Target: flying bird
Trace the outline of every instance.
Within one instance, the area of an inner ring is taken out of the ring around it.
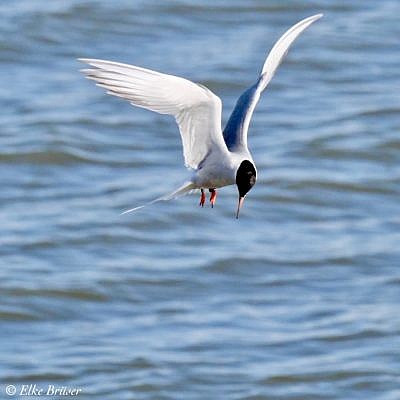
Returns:
[[[237,219],[246,196],[257,181],[257,169],[247,145],[247,137],[250,121],[261,94],[270,82],[282,60],[291,45],[302,32],[323,15],[318,14],[304,19],[293,26],[280,37],[267,56],[257,81],[240,96],[223,131],[221,127],[221,118],[222,104],[220,98],[204,86],[180,77],[165,74],[136,66],[104,60],[82,58],[78,61],[89,64],[92,68],[82,70],[88,79],[94,80],[98,86],[105,88],[107,93],[128,100],[132,105],[163,114],[173,115],[178,125],[182,141],[185,165],[191,172],[189,180],[172,193],[154,200],[148,204],[163,200],[169,200],[196,189],[201,190],[200,205],[204,206],[206,199],[205,191],[209,189],[211,207],[215,204],[218,188],[235,184],[238,190]],[[125,213],[137,210],[146,205],[126,210]]]

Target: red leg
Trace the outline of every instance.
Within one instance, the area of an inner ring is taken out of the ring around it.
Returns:
[[[206,196],[203,189],[201,189],[201,194],[199,206],[204,207],[205,202],[206,200]]]
[[[209,190],[211,194],[210,199],[211,207],[213,208],[215,204],[217,195],[217,193],[216,189],[209,189]]]

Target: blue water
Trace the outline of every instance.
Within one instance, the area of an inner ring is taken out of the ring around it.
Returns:
[[[21,0],[0,3],[0,226],[0,398],[7,398],[6,387],[13,384],[19,399],[23,385],[81,388],[80,399],[207,399],[260,400],[363,399],[396,400],[400,398],[400,205],[400,45],[400,1],[265,1],[189,0],[139,1],[73,0],[67,1]],[[225,122],[241,92],[254,83],[269,49],[285,30],[302,18],[322,11],[325,15],[298,39],[256,108],[248,139],[260,174],[257,184],[247,197],[239,221],[234,219],[237,196],[235,187],[220,189],[216,207],[198,208],[198,193],[149,207],[133,215],[119,216],[120,212],[175,189],[186,177],[178,132],[173,119],[131,107],[127,102],[108,96],[79,73],[78,57],[106,58],[185,77],[207,86],[223,99]]]

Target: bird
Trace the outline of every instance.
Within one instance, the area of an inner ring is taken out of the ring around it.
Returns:
[[[316,14],[300,21],[287,30],[277,41],[267,55],[257,81],[240,96],[223,131],[222,127],[222,103],[219,97],[206,87],[181,77],[162,73],[137,66],[99,59],[81,58],[77,60],[91,67],[80,70],[89,79],[95,81],[97,86],[104,88],[108,94],[128,100],[132,105],[159,113],[173,116],[179,128],[182,142],[185,166],[189,169],[190,175],[187,181],[175,191],[152,201],[144,205],[126,210],[122,214],[133,212],[149,204],[172,199],[195,190],[201,190],[199,205],[203,207],[206,201],[206,190],[209,189],[211,208],[215,205],[218,188],[236,184],[238,191],[238,201],[235,215],[237,219],[246,196],[256,183],[257,177],[257,169],[247,144],[249,125],[255,108],[260,98],[295,39],[312,24],[324,15]]]

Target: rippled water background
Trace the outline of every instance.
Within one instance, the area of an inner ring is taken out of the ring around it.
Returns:
[[[398,0],[366,1],[265,1],[192,0],[140,1],[72,0],[68,1],[24,0],[0,3],[0,228],[0,288],[1,398],[6,398],[5,385],[12,384],[19,390],[23,384],[81,387],[81,399],[400,399],[400,233],[399,201],[400,167],[400,4]],[[134,215],[119,217],[119,212],[170,191],[186,178],[178,132],[172,119],[137,109],[108,95],[81,76],[77,57],[95,57],[127,62],[186,77],[208,86],[223,99],[225,122],[240,92],[255,81],[268,50],[283,32],[301,18],[320,12],[326,15],[298,39],[258,106],[251,126],[250,143],[259,171],[259,181],[248,197],[239,222],[234,219],[236,188],[221,189],[216,208],[199,209],[197,194],[149,207]]]

